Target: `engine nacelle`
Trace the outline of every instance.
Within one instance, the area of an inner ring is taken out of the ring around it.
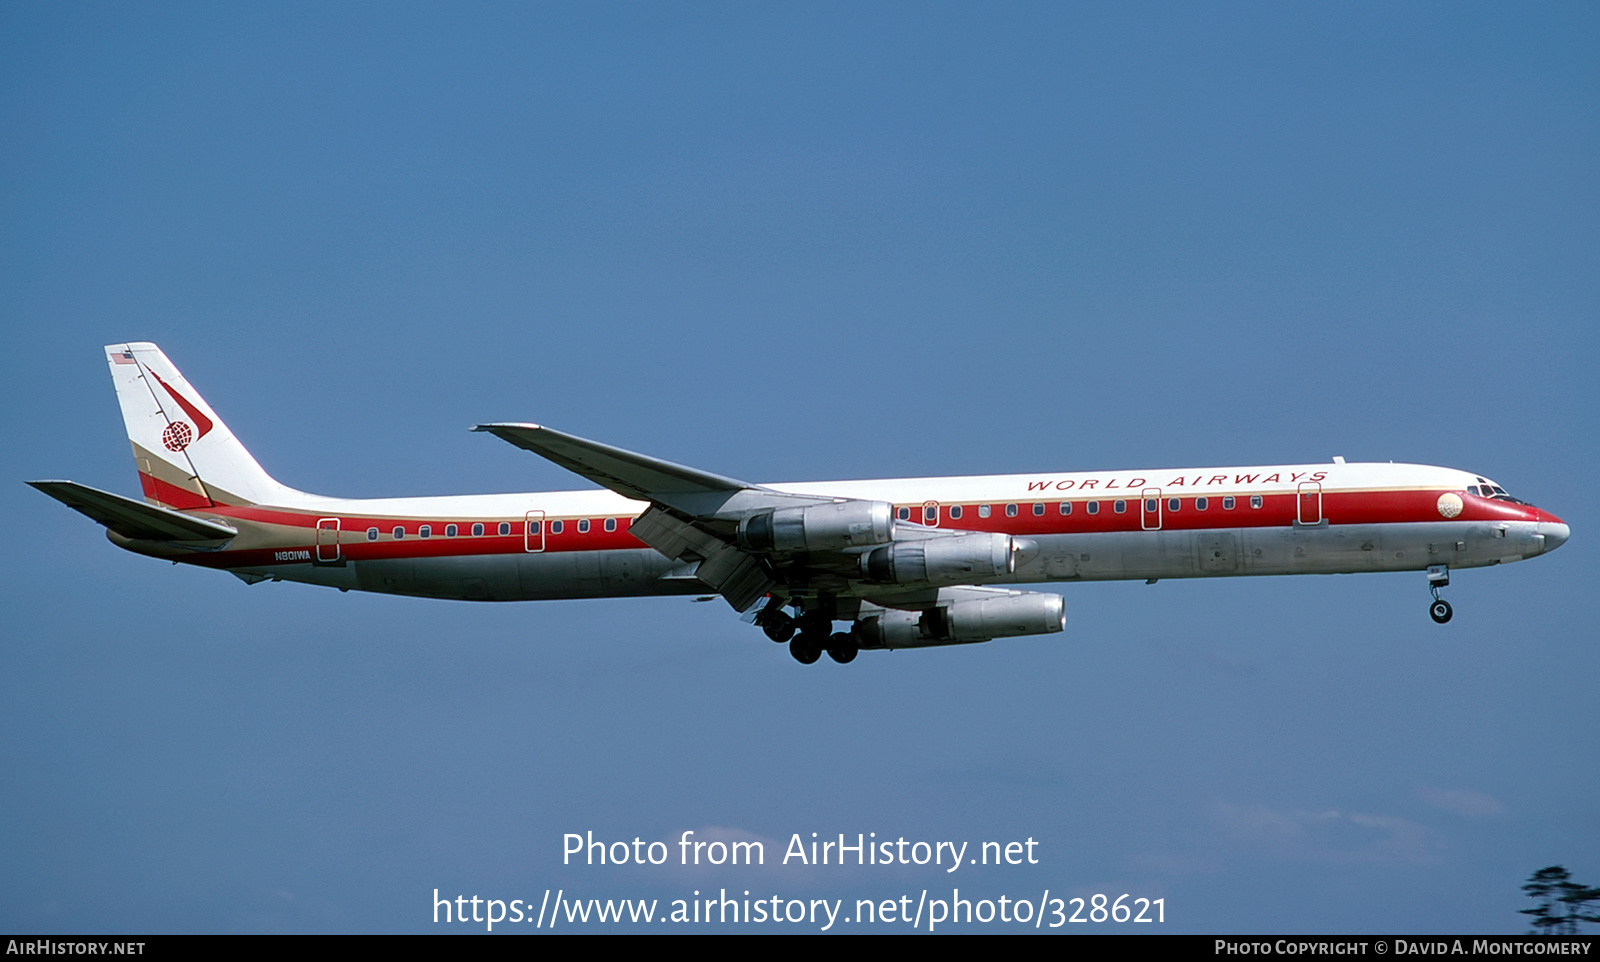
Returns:
[[[861,647],[895,649],[990,641],[995,638],[1045,634],[1063,631],[1065,626],[1065,602],[1060,595],[1038,592],[1007,592],[994,597],[959,601],[933,607],[921,612],[890,610],[861,619],[857,628]]]
[[[849,501],[764,510],[744,518],[739,524],[738,541],[743,548],[760,552],[813,552],[885,544],[894,539],[894,511],[888,502]]]
[[[861,570],[864,579],[881,584],[925,584],[944,585],[973,583],[1007,575],[1016,570],[1013,538],[1002,534],[978,533],[974,534],[892,543],[862,555]]]

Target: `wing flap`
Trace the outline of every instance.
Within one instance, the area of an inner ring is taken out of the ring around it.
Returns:
[[[710,556],[718,546],[726,546],[725,542],[687,522],[674,517],[659,507],[653,506],[639,516],[628,529],[630,534],[670,558],[677,560],[695,559],[702,560]]]
[[[699,562],[693,574],[724,597],[735,610],[743,611],[772,589],[774,584],[759,560],[688,522],[679,519],[653,505],[637,518],[628,531],[636,538],[670,558]]]
[[[126,538],[140,540],[214,544],[232,539],[239,531],[227,525],[191,516],[70,481],[58,480],[25,482],[32,487],[74,509]]]
[[[696,571],[696,577],[710,585],[737,611],[743,612],[775,587],[775,583],[769,578],[760,560],[729,545],[722,545],[712,556],[701,562]]]

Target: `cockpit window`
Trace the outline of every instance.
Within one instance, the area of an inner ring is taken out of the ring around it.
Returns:
[[[1484,497],[1516,504],[1526,505],[1528,503],[1509,495],[1501,486],[1480,477],[1481,484],[1467,486],[1468,492]]]

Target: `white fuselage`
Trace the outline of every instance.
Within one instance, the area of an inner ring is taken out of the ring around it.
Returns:
[[[896,506],[898,523],[1020,536],[1038,545],[1007,575],[982,579],[984,584],[1418,570],[1431,566],[1474,567],[1518,560],[1550,551],[1568,536],[1561,520],[1530,506],[1472,492],[1490,483],[1464,471],[1415,465],[1341,464],[1134,471],[775,484],[765,486],[783,492],[888,502]],[[342,588],[469,600],[526,600],[706,592],[691,570],[631,538],[627,527],[648,505],[601,490],[451,497],[351,500],[302,496],[293,506],[217,506],[189,512],[237,526],[240,535],[223,550],[178,556],[158,545],[128,544],[136,550],[234,571],[245,577],[299,581]]]

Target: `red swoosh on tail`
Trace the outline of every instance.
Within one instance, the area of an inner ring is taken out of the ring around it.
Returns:
[[[146,368],[149,372],[173,398],[187,415],[194,421],[198,430],[196,440],[203,437],[213,429],[213,422],[163,380],[152,370]]]

